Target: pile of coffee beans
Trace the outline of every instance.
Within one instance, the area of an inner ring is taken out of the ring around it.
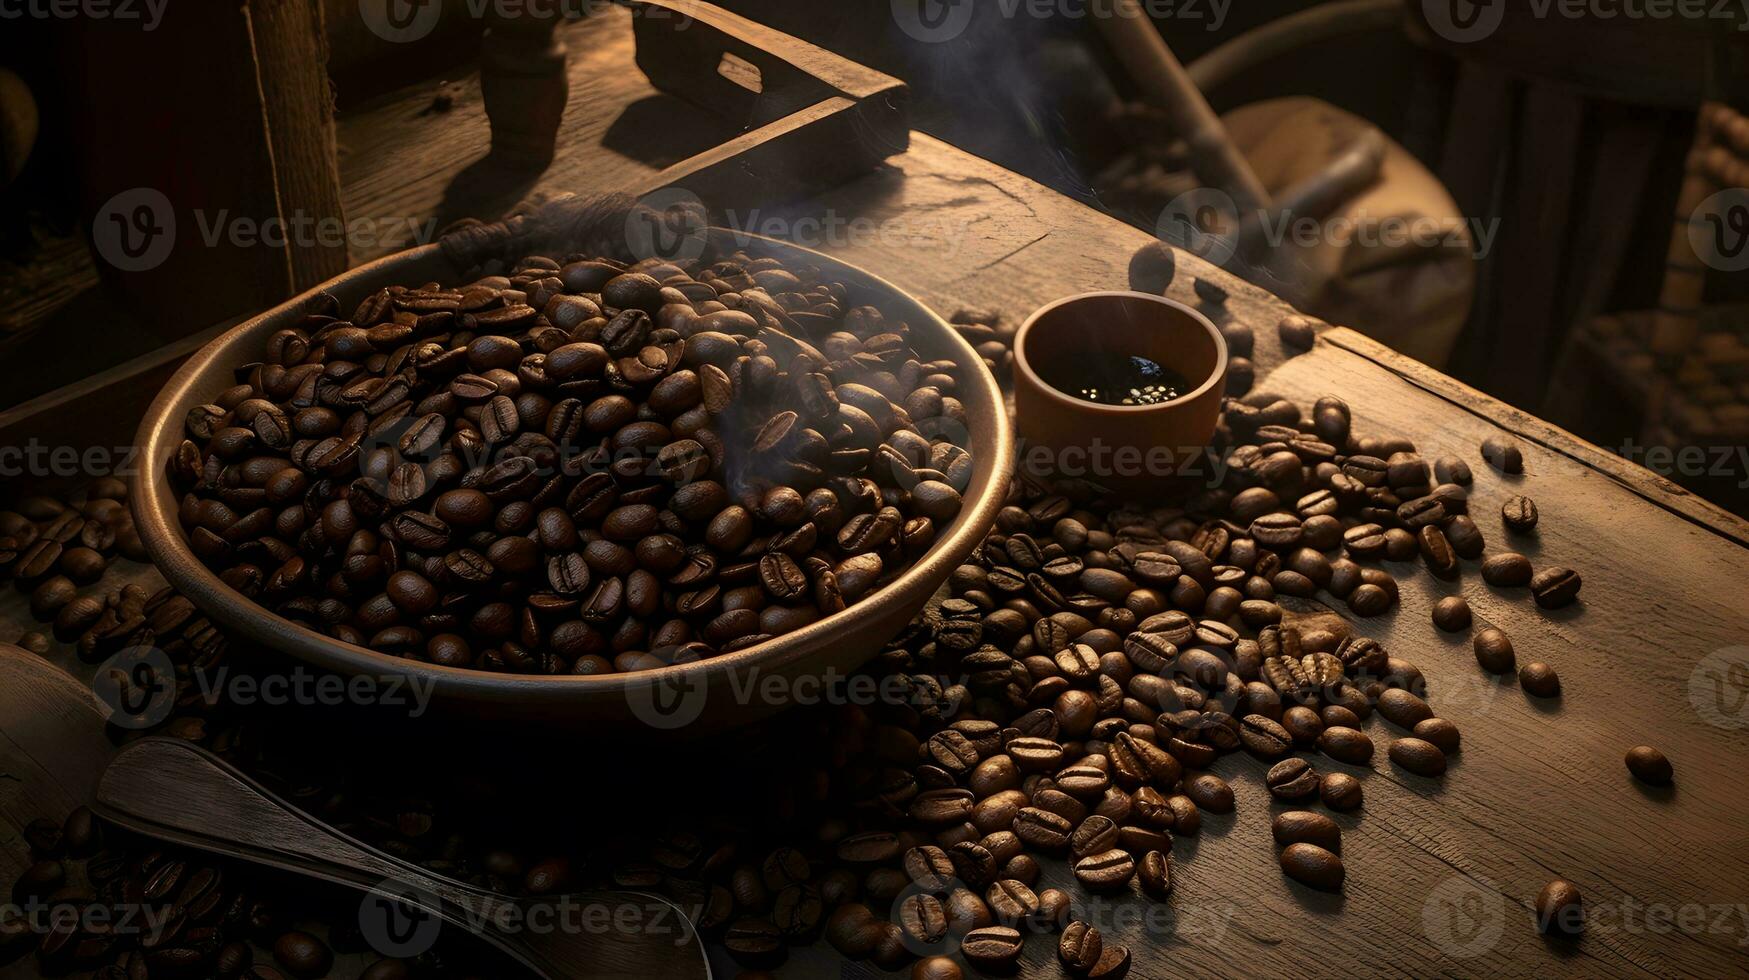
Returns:
[[[65,499],[40,495],[23,498],[10,509],[0,510],[0,582],[9,580],[20,590],[29,594],[32,617],[44,622],[52,621],[78,598],[81,589],[98,583],[117,555],[136,561],[147,559],[126,503],[126,485],[117,477],[102,477]],[[30,646],[40,646],[42,641],[32,638]]]
[[[277,613],[354,645],[447,666],[536,674],[625,672],[711,657],[781,636],[870,595],[925,553],[959,511],[971,474],[955,363],[924,359],[912,348],[909,325],[852,302],[844,285],[770,259],[737,254],[691,270],[653,260],[630,267],[602,258],[531,258],[463,285],[383,289],[346,314],[333,299],[268,339],[258,361],[238,369],[237,384],[191,412],[172,469],[191,550],[231,586]]]

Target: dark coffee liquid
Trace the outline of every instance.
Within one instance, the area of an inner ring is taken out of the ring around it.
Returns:
[[[1089,351],[1066,354],[1040,366],[1041,377],[1057,390],[1093,403],[1123,406],[1144,406],[1161,404],[1176,398],[1188,391],[1190,386],[1184,377],[1147,358],[1125,354]]]

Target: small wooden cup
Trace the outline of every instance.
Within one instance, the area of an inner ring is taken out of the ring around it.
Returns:
[[[1047,482],[1080,481],[1098,490],[1144,501],[1181,492],[1209,473],[1204,456],[1219,419],[1229,361],[1228,345],[1215,325],[1196,310],[1164,297],[1135,292],[1090,292],[1059,300],[1040,309],[1023,324],[1015,338],[1015,400],[1019,430],[1024,440],[1019,451],[1020,471]],[[1148,358],[1186,378],[1193,388],[1179,397],[1155,406],[1118,406],[1090,402],[1054,388],[1034,368],[1066,353],[1102,351]]]

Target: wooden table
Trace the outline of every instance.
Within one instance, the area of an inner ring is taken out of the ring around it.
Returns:
[[[1535,496],[1544,516],[1538,535],[1510,541],[1539,565],[1566,564],[1586,577],[1581,603],[1555,613],[1540,612],[1523,590],[1492,590],[1469,562],[1459,583],[1441,583],[1413,567],[1392,567],[1403,586],[1401,608],[1356,626],[1424,670],[1436,710],[1463,728],[1463,749],[1442,781],[1407,776],[1384,760],[1385,722],[1368,723],[1382,747],[1371,767],[1345,767],[1366,781],[1365,809],[1341,818],[1348,883],[1343,895],[1316,894],[1284,879],[1274,859],[1262,765],[1241,754],[1219,764],[1239,795],[1236,815],[1206,818],[1203,832],[1176,845],[1176,889],[1164,912],[1138,898],[1100,911],[1135,955],[1131,976],[1496,974],[1549,976],[1743,974],[1749,933],[1749,709],[1728,680],[1748,668],[1749,526],[1658,478],[1343,329],[1324,332],[1314,353],[1284,361],[1273,326],[1289,309],[1268,294],[1185,255],[1170,295],[1190,301],[1192,277],[1207,277],[1232,293],[1224,313],[1257,329],[1260,387],[1305,402],[1338,391],[1354,408],[1357,430],[1408,434],[1426,457],[1454,454],[1472,463],[1472,510],[1494,547],[1507,546],[1497,512],[1507,494]],[[982,305],[1016,318],[1067,292],[1125,287],[1127,259],[1149,236],[921,133],[881,172],[761,219],[817,219],[845,234],[797,238],[904,286],[941,311]],[[1522,661],[1545,660],[1561,670],[1565,694],[1539,702],[1478,672],[1465,635],[1438,634],[1428,616],[1438,597],[1462,592],[1479,621],[1510,632]],[[1546,940],[1534,930],[1529,909],[1536,891],[1557,875],[1583,888],[1593,924],[1579,940]],[[599,137],[624,117],[596,110],[589,115],[597,140],[572,132],[574,150],[541,183],[578,190],[596,161],[618,176],[650,168],[599,148]],[[433,213],[448,177],[468,161],[467,134],[452,163],[393,187],[362,172],[347,182],[354,194],[393,200],[402,212]],[[1642,741],[1662,747],[1677,767],[1676,787],[1659,791],[1632,783],[1621,762],[1625,749]],[[579,69],[600,73],[615,48],[629,61],[629,34],[621,18],[592,22]],[[1483,465],[1476,447],[1487,434],[1511,433],[1525,449],[1525,475],[1505,477]],[[840,969],[823,944],[798,954],[780,975],[807,976]],[[86,435],[99,442],[131,432],[134,416],[84,417]],[[1047,942],[1029,943],[1024,976],[1060,976]],[[30,626],[21,595],[0,597],[6,640]],[[15,780],[0,779],[0,809],[9,819],[27,808]],[[623,73],[574,77],[572,87],[637,88]],[[12,830],[0,835],[1,871],[17,867],[19,844]],[[28,767],[15,743],[0,741],[0,773]],[[429,89],[413,88],[379,110],[402,113]],[[161,367],[106,380],[125,389]],[[156,574],[136,565],[110,573],[146,581]],[[369,168],[365,155],[349,154],[345,167]],[[1064,883],[1061,866],[1047,864],[1047,878]]]

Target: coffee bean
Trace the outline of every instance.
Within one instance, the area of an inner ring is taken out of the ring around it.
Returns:
[[[1507,674],[1516,670],[1516,660],[1513,646],[1508,636],[1501,630],[1490,627],[1479,632],[1474,636],[1473,645],[1476,658],[1480,666],[1486,671],[1493,674]]]
[[[1439,600],[1433,608],[1432,615],[1434,625],[1441,630],[1447,632],[1458,632],[1469,628],[1472,621],[1472,614],[1468,602],[1461,596],[1448,596]]]
[[[956,961],[945,956],[931,956],[917,961],[912,967],[910,980],[963,980],[964,974],[962,969]]]
[[[942,942],[947,937],[949,926],[947,911],[938,897],[928,894],[910,894],[902,901],[898,910],[898,923],[909,941],[919,947],[931,947]]]
[[[1575,934],[1583,930],[1585,918],[1582,899],[1579,889],[1573,883],[1560,879],[1554,879],[1542,888],[1535,901],[1538,928],[1545,933]]]
[[[1467,463],[1460,459],[1448,456],[1436,460],[1434,464],[1434,475],[1442,483],[1448,483],[1466,487],[1472,483],[1472,475]]]
[[[1278,322],[1277,329],[1279,339],[1290,353],[1308,351],[1315,345],[1316,333],[1313,319],[1297,314],[1284,317]]]
[[[1341,853],[1341,830],[1334,820],[1322,814],[1303,811],[1285,811],[1275,817],[1272,826],[1272,834],[1277,847],[1286,847],[1298,842],[1317,846],[1333,853]]]
[[[1333,810],[1345,812],[1359,808],[1362,804],[1363,794],[1363,786],[1358,779],[1348,773],[1327,773],[1321,779],[1319,791],[1320,797],[1324,804]]]
[[[1246,749],[1259,758],[1265,760],[1278,759],[1291,750],[1294,744],[1293,736],[1281,724],[1262,715],[1252,714],[1241,719],[1239,736]]]
[[[1201,810],[1222,814],[1234,812],[1234,795],[1230,785],[1221,777],[1207,773],[1201,773],[1184,781],[1183,793]]]
[[[1558,609],[1569,605],[1576,599],[1582,584],[1580,575],[1571,569],[1556,567],[1537,572],[1530,583],[1533,596],[1538,606],[1544,609]]]
[[[1548,665],[1540,662],[1533,662],[1522,666],[1519,670],[1520,685],[1528,694],[1540,698],[1553,698],[1561,693],[1560,681],[1554,669]]]
[[[274,957],[284,968],[296,977],[306,980],[324,976],[331,970],[333,963],[333,954],[325,944],[310,934],[297,931],[283,933],[275,942],[273,948]]]
[[[1435,717],[1424,719],[1414,725],[1412,731],[1414,735],[1438,747],[1448,757],[1459,749],[1461,737],[1459,730],[1455,724],[1447,720]]]
[[[1073,921],[1066,926],[1059,938],[1057,948],[1058,957],[1063,967],[1073,973],[1084,974],[1090,971],[1098,962],[1103,949],[1103,937],[1098,929],[1080,921]]]
[[[1289,758],[1275,764],[1266,774],[1266,785],[1273,797],[1284,802],[1304,799],[1317,793],[1320,775],[1303,759]]]
[[[1625,759],[1629,771],[1640,781],[1654,785],[1664,785],[1672,782],[1673,772],[1672,765],[1664,754],[1655,748],[1646,745],[1632,747],[1627,753]]]
[[[1536,528],[1539,516],[1537,507],[1533,500],[1524,496],[1515,496],[1508,499],[1502,507],[1503,522],[1508,529],[1519,534],[1527,534]]]
[[[1509,474],[1523,473],[1523,462],[1522,453],[1517,445],[1504,437],[1490,436],[1481,443],[1481,451],[1483,458],[1498,471]]]
[[[1307,843],[1294,843],[1287,846],[1280,855],[1280,863],[1284,872],[1296,881],[1313,888],[1326,891],[1340,891],[1344,877],[1344,869],[1341,859],[1329,850]]]
[[[1403,729],[1411,729],[1420,722],[1433,716],[1432,708],[1421,698],[1409,691],[1398,688],[1384,690],[1379,696],[1377,702],[1377,710],[1386,720]]]
[[[1438,777],[1446,771],[1447,763],[1444,753],[1435,745],[1423,739],[1411,737],[1397,739],[1392,742],[1388,750],[1389,757],[1394,764],[1414,774],[1429,777]]]
[[[1357,587],[1348,597],[1348,606],[1356,615],[1369,618],[1380,615],[1388,610],[1393,601],[1389,593],[1377,585],[1364,584]]]
[[[725,931],[722,938],[723,947],[738,962],[750,967],[773,964],[781,957],[785,941],[781,930],[769,920],[756,917],[744,917],[733,922]],[[872,953],[885,940],[885,936],[870,943]]]
[[[1364,765],[1372,758],[1374,747],[1372,741],[1364,732],[1351,728],[1336,726],[1326,728],[1317,741],[1318,749],[1333,760],[1354,765]]]
[[[1115,849],[1079,859],[1074,863],[1073,872],[1076,878],[1084,887],[1094,891],[1107,891],[1121,888],[1135,875],[1135,860],[1129,852]]]
[[[1461,566],[1457,554],[1441,529],[1437,526],[1425,526],[1420,529],[1416,536],[1416,546],[1426,566],[1436,577],[1447,580],[1456,579]]]
[[[1008,926],[990,926],[972,930],[965,935],[960,944],[960,951],[963,957],[974,966],[989,972],[1009,971],[1018,960],[1023,948],[1023,940],[1020,931]]]
[[[1490,585],[1502,588],[1514,588],[1527,586],[1531,583],[1533,572],[1531,561],[1521,554],[1510,552],[1503,552],[1490,556],[1483,562],[1482,573],[1484,580]]]

